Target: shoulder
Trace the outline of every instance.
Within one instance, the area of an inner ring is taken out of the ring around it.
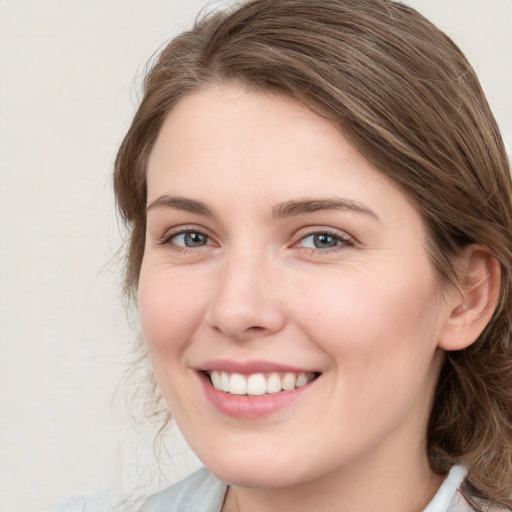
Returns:
[[[119,491],[115,489],[111,489],[97,493],[77,495],[70,497],[55,507],[45,511],[48,512],[110,512],[124,510],[123,504],[123,500]]]
[[[160,492],[150,497],[144,504],[139,512],[171,512],[175,511],[184,512],[220,512],[222,507],[227,489],[227,485],[215,478],[204,466],[183,480]]]

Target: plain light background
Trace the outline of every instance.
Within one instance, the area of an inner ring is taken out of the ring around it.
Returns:
[[[2,454],[0,465],[0,509],[27,512],[46,510],[73,493],[119,496],[134,490],[153,491],[189,473],[198,463],[175,431],[170,456],[156,472],[149,431],[144,425],[134,429],[125,410],[119,383],[132,358],[135,331],[127,323],[121,304],[119,267],[115,255],[120,243],[110,181],[113,158],[135,108],[144,62],[173,35],[189,26],[205,0],[0,0],[0,274],[1,280],[0,307],[0,439]],[[449,34],[466,53],[477,70],[510,151],[512,140],[512,0],[412,0],[408,1]]]

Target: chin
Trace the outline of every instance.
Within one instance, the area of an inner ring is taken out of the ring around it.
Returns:
[[[214,471],[209,471],[219,480],[233,486],[248,488],[270,489],[275,488],[284,488],[296,485],[308,480],[296,479],[290,476],[284,477],[282,472],[271,471],[268,467],[254,469],[250,468],[246,468],[242,471],[235,471],[230,468],[224,470]]]
[[[307,469],[303,463],[284,460],[276,460],[276,457],[269,457],[263,460],[261,457],[236,457],[231,453],[229,457],[221,456],[221,460],[208,457],[202,462],[208,469],[218,480],[234,486],[252,488],[282,488],[304,483],[314,478],[314,476],[303,470]]]

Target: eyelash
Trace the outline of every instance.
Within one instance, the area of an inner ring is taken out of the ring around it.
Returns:
[[[175,251],[185,253],[195,251],[209,245],[212,245],[207,242],[212,240],[210,236],[198,229],[194,228],[186,228],[186,227],[176,231],[171,232],[165,234],[158,242],[158,244],[163,246],[167,245],[171,247]],[[199,235],[206,238],[206,243],[203,245],[189,247],[184,245],[178,245],[172,241],[179,236],[188,235],[192,234]]]
[[[298,247],[303,251],[309,254],[325,254],[339,251],[355,245],[354,241],[349,237],[339,232],[327,229],[317,229],[308,232],[299,237],[299,241],[295,245],[311,237],[326,235],[335,239],[337,243],[335,246],[326,248],[306,247]]]
[[[335,231],[324,229],[311,230],[299,236],[299,240],[292,245],[292,247],[298,246],[298,249],[309,254],[322,254],[335,252],[355,245],[353,240],[347,236]],[[177,231],[166,233],[158,242],[159,245],[167,245],[171,247],[173,251],[185,253],[199,250],[209,245],[214,245],[211,243],[207,243],[212,241],[211,237],[199,229],[185,227]],[[337,243],[332,247],[323,248],[313,247],[301,247],[297,245],[310,237],[325,236],[332,237]],[[193,235],[205,236],[206,243],[202,245],[194,246],[179,245],[172,242],[176,237],[184,235]]]

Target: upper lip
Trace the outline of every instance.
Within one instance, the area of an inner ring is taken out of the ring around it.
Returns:
[[[284,373],[290,372],[293,373],[302,373],[313,372],[320,373],[315,370],[308,368],[302,368],[274,362],[260,360],[242,361],[235,361],[223,359],[216,360],[209,360],[199,365],[197,370],[207,372],[216,370],[231,373],[247,374],[279,372]]]

